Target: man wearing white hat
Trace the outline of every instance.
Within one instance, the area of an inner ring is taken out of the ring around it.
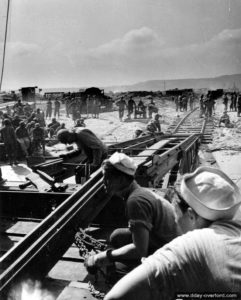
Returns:
[[[106,296],[104,300],[121,299],[140,299],[144,300],[167,299],[199,298],[234,299],[240,299],[241,283],[241,220],[238,214],[241,201],[240,191],[230,178],[220,170],[207,167],[200,167],[193,173],[184,175],[181,184],[180,193],[174,203],[178,223],[183,234],[166,245],[144,260],[142,264],[120,280]]]
[[[177,232],[174,208],[167,200],[147,189],[142,187],[133,179],[137,168],[132,158],[122,153],[116,152],[108,159],[103,162],[102,167],[106,191],[111,195],[118,195],[125,201],[125,205],[129,228],[118,229],[113,232],[110,238],[110,242],[112,249],[106,251],[90,257],[86,262],[87,269],[91,272],[91,268],[101,266],[103,263],[114,262],[122,274],[128,272],[136,266],[141,263],[141,258],[146,257],[165,244],[169,242],[177,236]]]

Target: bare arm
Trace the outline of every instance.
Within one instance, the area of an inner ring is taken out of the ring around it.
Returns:
[[[112,250],[112,251],[111,255],[114,261],[125,260],[140,259],[143,257],[147,257],[148,253],[149,237],[149,231],[143,226],[137,226],[134,230],[132,235],[133,243],[129,244],[117,249]],[[100,253],[95,256],[95,262],[97,265],[101,265],[106,262],[108,262],[108,259],[106,255],[106,251]]]
[[[146,270],[143,266],[144,265],[140,265],[120,280],[114,286],[105,297],[104,300],[131,300],[135,299],[148,300],[153,300],[153,296],[149,285],[149,282]]]
[[[141,226],[139,226],[134,229],[134,231],[132,235],[133,243],[131,244],[126,245],[118,249],[113,250],[112,252],[112,256],[114,260],[127,259],[141,259],[142,257],[146,257],[148,254],[149,234],[149,232],[145,227]]]

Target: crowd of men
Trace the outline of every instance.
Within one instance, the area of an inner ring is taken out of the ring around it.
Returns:
[[[223,97],[222,98],[222,102],[224,106],[224,112],[220,119],[219,124],[224,123],[227,128],[230,124],[230,119],[228,114],[227,113],[228,111],[233,112],[237,112],[237,116],[240,117],[241,109],[241,94],[239,94],[235,92],[231,93],[224,93]],[[204,117],[208,118],[212,117],[215,112],[215,105],[216,101],[212,96],[210,92],[206,95],[202,94],[199,99],[200,117]]]
[[[103,175],[103,181],[106,192],[109,196],[116,195],[124,200],[129,227],[116,229],[109,237],[109,249],[87,257],[85,265],[89,273],[94,273],[99,268],[110,265],[116,274],[116,283],[106,296],[105,300],[122,299],[126,300],[139,299],[149,300],[156,299],[177,299],[179,293],[214,293],[235,293],[235,299],[240,299],[241,275],[241,195],[238,186],[221,170],[205,166],[183,176],[178,190],[174,189],[170,199],[166,199],[147,188],[141,187],[135,179],[137,167],[133,159],[125,154],[117,152],[107,158],[107,147],[89,130],[85,128],[80,131],[73,131],[66,129],[55,118],[47,126],[44,112],[39,109],[34,110],[25,115],[23,105],[20,100],[14,107],[1,115],[3,125],[0,132],[11,164],[17,163],[16,158],[17,142],[24,154],[29,155],[30,145],[41,146],[44,152],[44,138],[55,134],[60,142],[66,144],[76,143],[78,150],[83,150],[93,169],[101,167]],[[76,154],[76,150],[72,152],[65,155]]]
[[[194,105],[195,99],[193,94],[192,93],[190,94],[185,94],[171,97],[174,102],[176,107],[176,111],[177,113],[183,111],[187,111],[189,106],[190,111],[194,109]]]
[[[81,99],[81,97],[78,97],[70,93],[64,97],[61,101],[64,104],[66,113],[66,117],[70,117],[71,114],[72,116],[72,120],[75,121],[82,118],[81,117],[84,113],[88,119],[90,117],[95,118],[99,118],[101,107],[101,101],[97,95],[88,95],[85,99]],[[51,118],[52,111],[51,100],[48,100],[49,114]],[[56,104],[55,107],[54,113],[55,115],[56,108]],[[55,102],[53,103],[56,103],[56,99]]]
[[[241,109],[241,94],[235,93],[236,92],[232,93],[229,93],[231,94],[225,93],[223,96],[223,100],[224,110],[219,120],[219,125],[218,123],[219,128],[223,123],[224,126],[229,128],[234,126],[231,121],[228,112],[229,109],[229,112],[237,112],[237,117],[240,117]]]
[[[60,101],[55,99],[54,110],[54,116],[52,119],[52,105],[50,99],[47,103],[46,108],[46,113],[39,108],[35,109],[29,103],[23,104],[20,99],[13,107],[6,106],[5,112],[0,111],[0,120],[1,124],[0,135],[0,139],[4,144],[6,155],[11,165],[17,163],[17,157],[22,159],[42,151],[42,155],[45,155],[45,147],[46,139],[55,137],[60,130],[65,128],[65,123],[60,123],[57,119],[60,115]],[[77,119],[73,127],[85,127],[84,119]],[[51,120],[47,125],[47,119],[51,119]]]
[[[153,114],[157,113],[158,109],[152,97],[150,97],[150,101],[146,106],[144,103],[141,99],[137,102],[131,97],[127,100],[126,101],[122,96],[116,103],[117,107],[118,105],[119,117],[120,121],[122,122],[124,117],[125,111],[126,109],[126,120],[131,119],[132,114],[134,119],[139,118],[141,117],[145,119],[147,117],[151,119]]]
[[[146,119],[148,117],[149,121],[146,126],[145,130],[139,129],[138,128],[135,132],[135,138],[145,135],[149,134],[160,133],[161,131],[160,117],[162,117],[158,112],[158,108],[155,103],[152,97],[148,97],[150,98],[150,102],[146,105],[144,103],[141,98],[137,102],[131,97],[127,100],[125,100],[123,96],[116,103],[117,107],[118,105],[119,118],[122,123],[124,117],[125,111],[126,109],[126,120],[130,120],[132,115],[134,119],[141,118]]]

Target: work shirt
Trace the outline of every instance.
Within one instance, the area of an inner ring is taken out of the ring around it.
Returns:
[[[16,142],[16,137],[14,129],[12,126],[5,126],[1,129],[0,130],[0,134],[2,139],[5,144],[15,144]]]
[[[56,130],[60,125],[60,123],[56,121],[54,122],[50,122],[52,123],[48,124],[48,128],[53,128],[51,129]]]
[[[16,117],[13,118],[12,123],[13,127],[16,128],[18,127],[21,121],[21,119],[20,118],[16,116]]]
[[[29,137],[28,131],[26,127],[22,127],[20,126],[16,129],[15,133],[16,131],[16,135],[18,139],[25,138],[25,137]]]
[[[123,100],[119,100],[116,104],[119,106],[119,110],[124,110],[126,105],[125,100],[121,99]]]
[[[77,129],[75,133],[76,133],[76,143],[79,149],[83,149],[83,150],[87,157],[90,162],[93,162],[94,165],[100,165],[103,159],[103,158],[107,156],[107,148],[103,142],[91,131],[87,129]]]
[[[39,127],[35,127],[32,132],[33,138],[33,140],[42,140],[40,141],[44,140],[45,133],[43,128]]]
[[[48,110],[52,110],[52,103],[53,102],[49,101],[47,103],[47,108]]]
[[[144,226],[149,232],[149,248],[155,250],[161,247],[165,244],[169,242],[177,236],[175,217],[175,215],[173,207],[167,200],[146,188],[142,187],[134,181],[130,188],[130,193],[126,203],[127,217],[129,221],[129,227],[131,231],[137,226]]]
[[[166,300],[180,298],[176,294],[187,293],[221,293],[240,292],[241,288],[241,222],[240,221],[221,221],[212,223],[211,227],[191,231],[175,239],[157,251],[146,259],[143,264],[146,268],[151,291],[153,295],[152,299],[164,299]]]
[[[54,102],[56,110],[57,109],[61,108],[60,107],[60,102],[58,100]]]
[[[149,131],[153,133],[158,131],[159,133],[161,130],[161,126],[159,120],[151,120],[147,125],[146,129]]]
[[[128,108],[129,108],[133,109],[136,105],[134,99],[133,101],[132,99],[128,101]]]

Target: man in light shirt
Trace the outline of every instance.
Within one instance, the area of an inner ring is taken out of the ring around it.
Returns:
[[[225,294],[236,293],[232,299],[240,299],[241,281],[241,220],[239,214],[239,208],[241,201],[241,197],[239,189],[227,175],[218,169],[206,167],[200,167],[193,173],[184,175],[181,183],[180,192],[174,204],[181,235],[144,260],[142,264],[124,277],[116,284],[106,296],[104,300],[131,299],[154,300],[166,299],[165,300],[181,298],[180,294],[190,294],[197,293],[201,295],[206,293]]]

